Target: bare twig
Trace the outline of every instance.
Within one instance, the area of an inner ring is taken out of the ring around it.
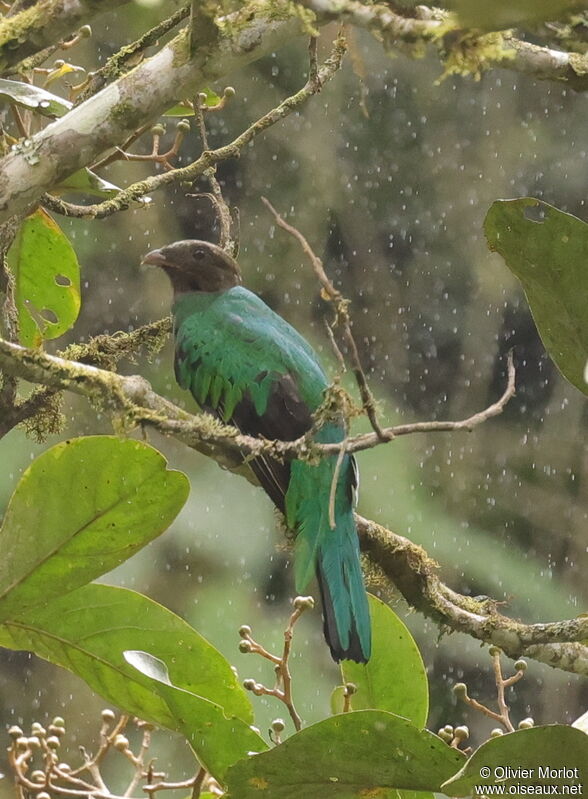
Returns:
[[[250,679],[244,681],[244,687],[259,696],[265,695],[275,697],[285,705],[296,730],[299,731],[302,727],[302,720],[295,708],[292,693],[292,678],[289,665],[294,626],[304,611],[314,607],[314,600],[310,597],[297,597],[294,601],[294,610],[291,615],[284,633],[284,644],[281,656],[272,654],[252,638],[251,629],[248,625],[244,625],[240,628],[239,633],[242,639],[239,648],[241,652],[257,654],[273,663],[275,668],[276,682],[274,688],[268,688],[262,684]]]
[[[341,324],[343,329],[343,336],[351,355],[351,365],[360,393],[364,410],[376,435],[380,441],[390,440],[390,433],[382,428],[377,417],[376,403],[369,387],[361,363],[356,343],[351,330],[351,321],[349,313],[349,303],[329,279],[324,269],[321,259],[317,256],[305,237],[298,229],[286,222],[266,198],[262,197],[263,202],[273,215],[277,225],[294,237],[298,242],[310,261],[313,269],[322,287],[323,295],[333,306],[335,310],[335,320],[334,325]]]
[[[493,662],[493,669],[497,693],[498,712],[493,710],[469,696],[466,685],[458,682],[453,689],[455,696],[463,701],[475,710],[500,723],[507,732],[513,732],[515,728],[510,718],[510,711],[505,698],[505,689],[515,684],[523,678],[527,665],[524,660],[518,660],[515,665],[516,671],[511,677],[505,679],[502,672],[500,647],[492,646],[489,652]]]

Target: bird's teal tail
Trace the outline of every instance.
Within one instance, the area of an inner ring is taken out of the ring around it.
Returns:
[[[352,484],[353,480],[353,464],[348,456],[342,462],[334,495],[331,490],[336,458],[323,459],[316,467],[299,461],[293,462],[286,502],[287,522],[297,533],[295,551],[295,568],[296,590],[302,594],[316,571],[322,600],[325,637],[335,661],[347,659],[367,663],[371,650],[371,630],[368,601],[360,565],[359,545],[353,512]]]

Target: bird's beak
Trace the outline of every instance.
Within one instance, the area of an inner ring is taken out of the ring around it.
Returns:
[[[167,263],[165,257],[160,249],[156,249],[151,251],[144,256],[140,264],[162,267],[168,264]]]

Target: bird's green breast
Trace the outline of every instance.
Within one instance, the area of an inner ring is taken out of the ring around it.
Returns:
[[[273,382],[281,376],[288,374],[294,379],[302,400],[314,411],[320,404],[327,380],[313,350],[297,331],[273,311],[255,294],[240,286],[223,292],[213,293],[192,292],[179,296],[173,307],[176,347],[176,374],[180,385],[190,390],[201,405],[222,406],[223,416],[227,421],[247,390],[259,415],[264,414]]]

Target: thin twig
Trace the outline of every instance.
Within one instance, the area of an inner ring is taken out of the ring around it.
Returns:
[[[138,199],[166,185],[178,182],[193,181],[211,167],[230,158],[237,158],[251,141],[261,133],[295,111],[322,88],[324,84],[334,76],[340,67],[345,51],[345,43],[339,39],[335,43],[333,51],[319,70],[317,80],[312,83],[307,81],[304,87],[295,94],[282,101],[279,105],[257,120],[229,144],[212,151],[206,151],[192,164],[160,174],[150,176],[121,190],[115,197],[93,205],[83,206],[65,202],[51,195],[44,194],[41,203],[54,211],[69,217],[101,219],[128,208]]]
[[[335,529],[336,525],[336,514],[335,510],[336,496],[336,492],[341,468],[346,452],[346,442],[344,441],[340,446],[339,454],[338,454],[331,482],[330,491],[328,510],[329,516],[329,525],[331,529]]]
[[[90,83],[78,97],[77,104],[81,103],[97,92],[105,85],[119,76],[128,62],[134,59],[147,48],[157,43],[160,38],[189,16],[190,12],[190,5],[188,4],[179,9],[172,15],[145,33],[136,41],[126,45],[108,59],[104,66],[95,72]]]
[[[341,293],[328,278],[321,260],[315,253],[305,237],[298,229],[286,222],[283,218],[266,198],[262,197],[262,201],[274,217],[276,224],[296,239],[309,259],[316,276],[321,284],[324,297],[334,306],[336,317],[335,324],[342,324],[344,339],[350,351],[351,357],[351,365],[360,393],[364,410],[369,419],[372,428],[380,441],[387,441],[391,437],[388,431],[383,429],[378,420],[375,400],[368,385],[367,379],[362,367],[359,354],[355,340],[351,330],[351,322],[348,309],[349,301],[345,299]]]

